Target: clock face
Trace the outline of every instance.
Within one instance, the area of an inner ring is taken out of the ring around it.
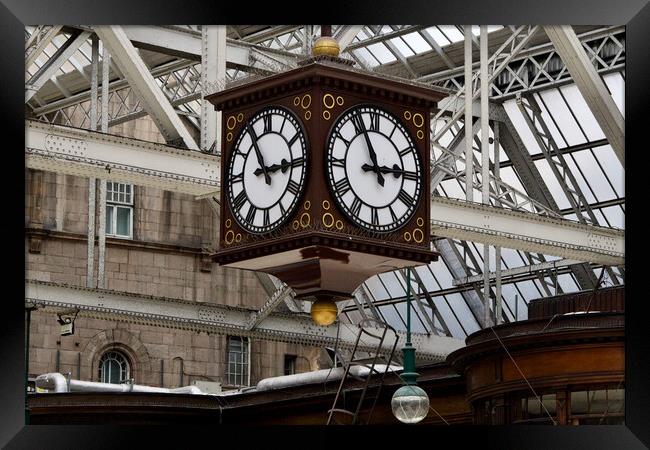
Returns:
[[[348,110],[334,123],[327,141],[326,166],[328,184],[339,207],[352,222],[367,230],[377,232],[388,232],[396,230],[407,223],[417,208],[423,187],[423,176],[420,158],[414,143],[406,129],[397,117],[381,108],[367,105],[354,107]]]
[[[258,112],[245,123],[234,144],[226,172],[227,200],[234,218],[241,227],[252,233],[259,234],[268,232],[278,228],[287,220],[296,207],[304,189],[307,169],[307,144],[304,130],[295,115],[286,108],[275,106],[265,108]]]

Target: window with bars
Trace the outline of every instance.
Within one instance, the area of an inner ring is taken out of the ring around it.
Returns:
[[[226,377],[227,384],[233,386],[248,386],[250,382],[249,348],[250,344],[248,337],[232,336],[227,337],[227,354]]]
[[[106,185],[106,235],[129,239],[133,237],[133,185],[129,184],[113,182],[108,181]]]
[[[99,380],[104,383],[111,383],[118,384],[129,379],[130,371],[128,360],[123,354],[117,351],[110,351],[105,353],[104,353],[100,359],[99,366]]]

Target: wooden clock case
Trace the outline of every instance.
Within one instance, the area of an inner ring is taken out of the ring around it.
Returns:
[[[293,70],[225,90],[206,97],[222,113],[221,186],[220,248],[213,256],[215,261],[224,266],[265,272],[276,276],[294,289],[298,298],[310,296],[320,297],[348,298],[361,282],[375,274],[404,267],[428,263],[437,259],[437,254],[430,249],[430,144],[429,127],[431,111],[446,94],[428,87],[366,74],[322,57]],[[337,118],[350,108],[359,105],[371,105],[383,108],[401,120],[416,146],[422,163],[423,187],[416,210],[409,221],[393,232],[375,233],[362,229],[348,220],[338,208],[326,181],[325,155],[329,133]],[[308,160],[306,184],[296,209],[279,229],[263,234],[252,234],[238,226],[227,200],[227,168],[237,137],[248,119],[261,109],[269,106],[282,106],[296,115],[306,133]]]

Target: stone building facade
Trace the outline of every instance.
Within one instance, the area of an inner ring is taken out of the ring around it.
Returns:
[[[80,316],[75,321],[74,335],[61,336],[56,314],[37,309],[31,315],[29,359],[29,377],[49,372],[69,373],[73,379],[100,381],[111,364],[105,361],[118,354],[111,371],[125,362],[127,369],[119,378],[126,374],[134,383],[165,387],[178,387],[198,380],[220,382],[224,388],[253,384],[263,378],[318,369],[320,349],[313,347],[153,326]],[[181,299],[187,301],[259,309],[268,297],[254,273],[217,266],[205,256],[217,241],[218,224],[216,215],[206,200],[195,200],[193,196],[132,185],[129,189],[131,205],[124,201],[118,205],[130,211],[130,237],[113,236],[107,232],[104,271],[106,289],[128,293]],[[25,279],[82,287],[86,286],[89,178],[26,169],[25,174]],[[111,133],[159,142],[160,136],[152,122],[145,118],[110,129]],[[94,279],[98,271],[98,252],[95,246]],[[250,369],[250,376],[232,376],[235,372]],[[244,366],[237,368],[233,362],[233,353]],[[96,221],[107,219],[96,214]]]

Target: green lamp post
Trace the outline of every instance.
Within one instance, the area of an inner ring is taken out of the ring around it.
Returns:
[[[402,349],[403,357],[403,371],[401,377],[405,385],[399,388],[394,394],[391,401],[391,407],[394,415],[400,422],[411,424],[420,422],[427,415],[429,408],[429,399],[425,391],[418,386],[416,381],[419,374],[415,372],[415,349],[412,345],[411,340],[410,322],[411,278],[411,267],[407,268],[407,341]]]

